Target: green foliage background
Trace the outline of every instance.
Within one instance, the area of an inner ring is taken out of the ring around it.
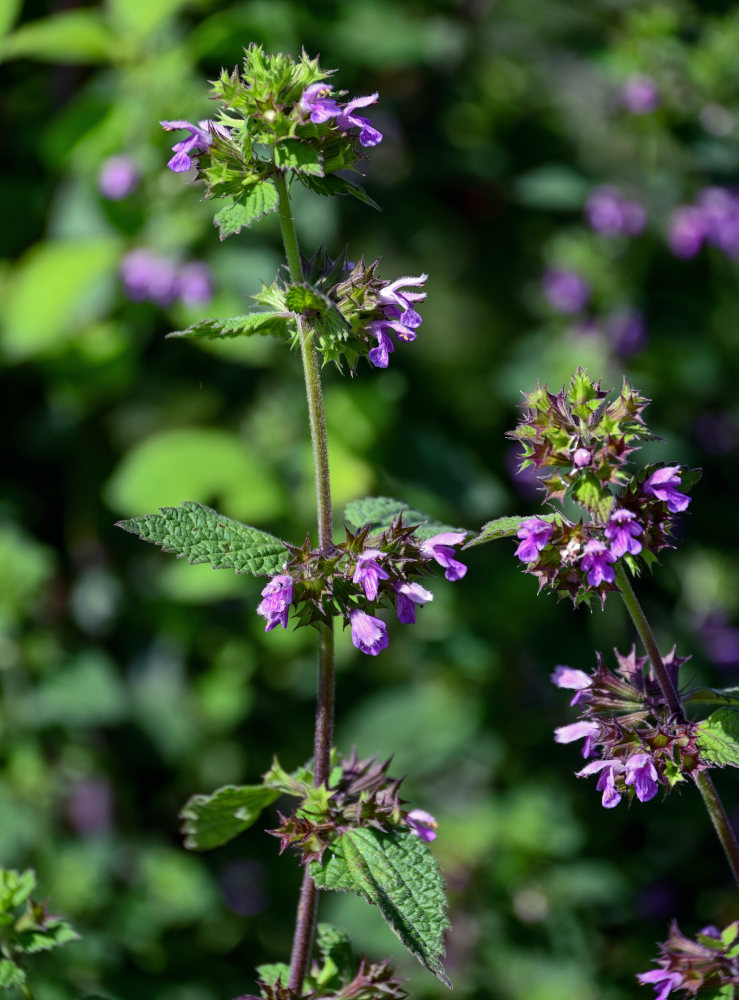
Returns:
[[[654,401],[647,418],[664,439],[643,456],[705,467],[678,548],[639,589],[663,646],[694,655],[689,669],[701,683],[735,683],[739,595],[736,555],[737,264],[711,249],[688,263],[671,257],[665,237],[668,212],[709,183],[737,184],[739,15],[732,3],[500,0],[298,1],[118,0],[81,6],[7,0],[0,8],[3,152],[9,163],[0,193],[0,345],[4,447],[0,511],[0,865],[36,868],[41,889],[83,939],[39,960],[33,983],[44,1000],[99,994],[117,1000],[224,1000],[253,989],[253,966],[287,958],[300,871],[257,826],[211,855],[184,852],[176,814],[190,794],[257,780],[277,750],[285,767],[298,766],[310,752],[314,690],[313,632],[265,633],[254,613],[260,581],[181,563],[113,528],[113,522],[193,499],[299,543],[314,515],[299,360],[265,338],[194,344],[163,337],[204,317],[243,313],[245,297],[273,278],[282,254],[275,217],[221,245],[197,190],[165,169],[171,142],[158,120],[207,117],[204,80],[239,62],[243,44],[320,55],[351,95],[381,92],[373,118],[386,136],[366,163],[366,188],[385,211],[296,192],[295,211],[305,250],[349,244],[350,256],[382,254],[382,275],[430,273],[417,343],[399,347],[386,373],[362,368],[352,382],[325,370],[336,506],[370,493],[398,496],[449,523],[477,528],[492,517],[535,510],[535,500],[515,494],[505,431],[514,425],[519,391],[546,379],[556,390],[578,363],[617,386],[623,374]],[[458,994],[508,1000],[630,998],[674,915],[686,933],[736,917],[725,865],[694,790],[606,814],[591,783],[576,781],[577,750],[553,745],[551,730],[574,716],[547,677],[557,662],[589,670],[595,649],[628,648],[632,634],[616,601],[591,614],[541,596],[516,567],[510,540],[468,552],[470,572],[458,586],[441,585],[414,629],[391,626],[391,647],[377,659],[360,657],[343,634],[338,649],[337,741],[341,749],[395,756],[393,772],[407,775],[406,797],[435,813],[441,825],[435,849],[447,877],[451,901],[448,969]],[[141,245],[212,265],[216,289],[211,306],[161,309],[125,299],[117,270],[124,251]],[[633,357],[617,357],[599,323],[587,334],[550,310],[540,293],[540,273],[551,264],[578,268],[592,284],[594,318],[627,304],[645,311],[650,341]],[[648,205],[650,227],[633,243],[597,237],[582,220],[587,193],[602,182],[620,184]],[[349,927],[358,952],[398,954],[400,945],[358,898],[334,897],[321,914]],[[101,163],[119,152],[133,156],[143,175],[138,189],[122,202],[106,202],[96,189]],[[630,116],[618,107],[618,87],[632,71],[657,78],[664,101],[652,116]],[[440,996],[444,987],[401,955],[413,997]],[[737,791],[728,770],[716,779],[736,817]],[[707,105],[727,125],[719,137],[705,127]]]

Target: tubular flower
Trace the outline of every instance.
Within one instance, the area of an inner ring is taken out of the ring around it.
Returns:
[[[440,565],[445,568],[445,577],[450,581],[460,580],[467,572],[467,566],[453,558],[455,554],[452,546],[460,544],[466,539],[466,532],[443,532],[422,542],[420,549],[421,557],[427,559],[433,559]]]
[[[424,300],[427,292],[410,290],[403,286],[422,287],[428,278],[426,274],[418,276],[404,276],[384,284],[377,292],[377,301],[381,314],[380,319],[375,319],[367,324],[366,329],[369,334],[377,339],[377,346],[368,351],[370,363],[375,367],[386,368],[389,363],[389,354],[396,350],[391,331],[400,341],[411,342],[416,339],[416,331],[422,323],[422,319],[413,304]]]
[[[168,161],[167,166],[174,172],[184,172],[190,169],[193,164],[190,154],[194,152],[201,152],[207,149],[213,142],[213,133],[216,133],[222,137],[227,138],[230,134],[225,127],[206,119],[201,121],[197,125],[185,120],[160,121],[161,126],[167,131],[186,130],[190,133],[188,138],[176,143],[172,148],[175,155]]]
[[[643,529],[632,512],[622,508],[614,510],[604,531],[605,537],[609,543],[610,551],[615,557],[619,558],[628,552],[636,556],[642,549],[642,543],[635,537],[642,533]]]
[[[372,616],[363,611],[356,609],[350,615],[352,642],[357,649],[368,655],[376,656],[389,645],[386,624],[380,619]]]
[[[554,532],[554,525],[538,518],[534,518],[523,522],[517,532],[517,536],[521,541],[514,554],[523,562],[528,563],[536,561],[540,552],[547,546]]]
[[[384,558],[385,554],[376,549],[366,549],[359,556],[353,578],[353,582],[362,586],[368,600],[373,601],[377,598],[379,580],[387,580],[389,576],[388,572],[381,567],[378,560]]]
[[[640,802],[650,801],[657,793],[658,789],[657,772],[651,757],[645,753],[639,753],[629,757],[625,764],[625,775],[624,780],[626,785],[634,785],[636,795]]]
[[[592,686],[593,682],[591,677],[583,671],[562,665],[558,665],[555,669],[551,676],[552,683],[561,688],[574,689],[576,692],[571,701],[569,706],[573,706],[583,700],[588,700],[589,694],[588,689]]]
[[[378,97],[378,92],[368,96],[355,98],[347,103],[335,119],[337,125],[341,128],[348,131],[352,126],[360,128],[359,137],[360,144],[365,147],[371,147],[380,143],[383,137],[381,133],[373,127],[371,120],[355,113],[355,108],[362,108],[375,103]]]
[[[667,504],[668,512],[677,513],[686,510],[691,501],[690,497],[680,492],[676,487],[681,485],[680,466],[667,466],[652,473],[644,483],[643,488],[644,493],[653,496]]]
[[[433,594],[417,583],[397,583],[393,584],[397,595],[397,612],[399,621],[404,624],[415,624],[415,605],[421,606],[433,600]]]
[[[261,592],[264,599],[257,607],[257,613],[265,618],[267,623],[264,631],[270,631],[279,624],[284,628],[287,628],[289,606],[292,600],[293,580],[289,575],[279,575],[272,578]]]
[[[421,809],[413,809],[407,814],[406,821],[412,832],[419,836],[424,842],[430,842],[436,839],[437,835],[438,823],[433,815]]]
[[[596,539],[592,539],[585,544],[581,564],[583,571],[587,572],[587,580],[591,587],[596,587],[602,582],[613,583],[616,575],[612,565],[616,560],[616,556],[608,549],[604,543]]]
[[[299,108],[310,116],[310,120],[316,124],[325,122],[341,113],[341,109],[334,99],[329,96],[333,89],[325,83],[319,82],[309,86],[304,92],[298,103]]]
[[[582,769],[576,773],[576,777],[586,777],[596,773],[600,774],[595,788],[602,792],[602,804],[604,808],[611,809],[618,805],[621,799],[621,793],[616,789],[615,778],[623,772],[624,766],[619,760],[597,760],[589,763]]]

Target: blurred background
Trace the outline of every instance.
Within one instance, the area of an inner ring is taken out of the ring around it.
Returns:
[[[734,3],[631,0],[320,0],[117,0],[84,4],[5,0],[0,8],[4,180],[0,194],[0,403],[6,428],[0,504],[0,865],[34,867],[53,910],[69,917],[84,939],[35,962],[35,995],[58,1000],[94,993],[116,1000],[225,1000],[253,989],[253,966],[287,958],[300,871],[259,825],[225,848],[200,856],[183,851],[177,814],[189,794],[256,780],[276,752],[289,769],[310,755],[314,696],[314,634],[309,630],[265,633],[254,611],[263,581],[183,564],[113,527],[116,520],[193,499],[297,542],[312,522],[314,501],[299,360],[263,337],[208,345],[163,339],[201,317],[234,315],[281,264],[276,217],[221,244],[199,189],[166,169],[172,141],[158,120],[207,117],[206,80],[239,63],[243,45],[316,55],[350,95],[381,93],[371,116],[386,136],[364,165],[366,188],[384,210],[296,193],[295,212],[305,251],[348,244],[350,257],[382,255],[381,275],[430,274],[418,341],[398,348],[385,372],[362,367],[353,380],[324,372],[336,505],[370,493],[401,497],[439,518],[474,529],[496,515],[536,511],[536,494],[503,434],[516,423],[519,393],[541,379],[557,390],[579,363],[617,387],[624,375],[654,401],[646,415],[661,437],[642,456],[704,467],[677,549],[637,588],[663,647],[693,657],[684,675],[716,686],[735,684],[739,662],[739,573],[736,537],[739,229],[739,11]],[[694,789],[606,813],[592,782],[577,781],[578,749],[553,745],[552,729],[576,717],[548,676],[559,662],[590,670],[596,650],[629,649],[633,634],[616,599],[591,613],[537,594],[506,541],[467,552],[470,572],[459,586],[434,582],[435,599],[413,629],[390,627],[390,648],[375,660],[357,655],[345,634],[338,639],[337,744],[393,758],[408,799],[437,815],[441,828],[434,849],[447,875],[451,907],[448,965],[458,996],[518,1000],[617,1000],[632,996],[673,916],[689,934],[736,917],[727,869]],[[336,896],[324,902],[321,916],[349,927],[359,952],[396,955],[413,997],[440,997],[444,988],[404,955],[377,913],[358,900]],[[739,821],[739,796],[728,771],[716,783]]]

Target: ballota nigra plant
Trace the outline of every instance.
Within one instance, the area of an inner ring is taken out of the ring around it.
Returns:
[[[119,526],[192,562],[268,578],[256,610],[267,631],[292,624],[317,632],[318,688],[313,758],[290,774],[275,760],[260,782],[193,796],[182,809],[186,848],[215,849],[253,825],[266,807],[287,795],[295,805],[269,832],[303,867],[290,961],[258,968],[258,989],[264,1000],[402,997],[406,994],[388,962],[353,958],[346,933],[316,920],[319,893],[347,890],[375,906],[408,950],[447,987],[451,985],[442,963],[447,920],[443,878],[429,846],[437,834],[434,817],[406,803],[387,763],[333,747],[334,629],[340,622],[360,652],[377,657],[391,641],[383,610],[412,625],[418,609],[434,600],[429,578],[440,569],[451,583],[467,573],[457,554],[470,532],[438,522],[394,499],[373,497],[354,501],[344,510],[342,534],[335,535],[320,368],[330,360],[343,372],[355,373],[364,358],[372,368],[386,369],[394,350],[417,339],[427,275],[382,277],[380,263],[316,249],[311,257],[301,254],[290,208],[290,190],[298,183],[320,197],[350,196],[374,206],[363,188],[345,176],[383,136],[365,114],[379,95],[348,98],[315,59],[267,55],[255,44],[246,50],[242,69],[222,73],[210,91],[218,109],[209,121],[162,121],[163,128],[178,135],[168,167],[205,183],[205,196],[219,203],[214,219],[223,240],[275,210],[279,217],[287,264],[272,284],[255,293],[253,311],[228,319],[206,319],[169,336],[199,339],[271,334],[299,352],[304,372],[317,498],[317,544],[286,541],[193,501],[121,522]],[[739,766],[739,700],[735,691],[696,690],[678,676],[685,658],[660,651],[630,582],[645,567],[652,568],[661,550],[672,545],[674,520],[687,509],[698,473],[671,463],[631,468],[639,443],[652,439],[643,417],[648,401],[626,383],[614,395],[580,368],[557,395],[540,385],[524,395],[523,418],[511,435],[540,478],[546,508],[537,516],[500,518],[485,525],[468,547],[515,535],[520,565],[540,586],[579,605],[620,594],[647,655],[615,652],[615,669],[598,653],[592,674],[560,664],[551,677],[558,687],[573,690],[579,718],[554,733],[559,744],[582,739],[585,763],[577,776],[594,776],[605,808],[667,795],[678,784],[694,784],[703,798],[735,879],[739,883],[739,847],[709,773],[713,767]],[[728,998],[739,981],[739,921],[723,929],[705,927],[691,940],[673,926],[653,970],[638,975],[641,983],[655,986],[657,1000],[712,987]],[[29,876],[3,873],[0,974],[32,996],[20,964],[29,928],[50,947],[75,935],[68,926],[33,904],[19,916],[13,913],[30,892]],[[700,721],[687,712],[714,703],[721,707]]]

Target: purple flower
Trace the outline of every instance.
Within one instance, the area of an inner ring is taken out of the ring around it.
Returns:
[[[428,275],[422,274],[418,276],[404,276],[386,284],[378,293],[378,302],[385,306],[391,305],[397,307],[401,324],[412,330],[421,325],[422,319],[412,306],[413,302],[425,300],[427,292],[423,291],[411,291],[401,286],[407,285],[414,286],[423,286],[428,279]]]
[[[330,96],[332,88],[324,82],[319,82],[311,85],[305,90],[298,103],[299,108],[305,113],[310,115],[310,120],[317,124],[325,122],[341,113],[341,108]]]
[[[533,518],[523,522],[517,532],[517,536],[521,541],[516,550],[514,555],[527,564],[536,561],[539,553],[546,547],[554,531],[554,525],[538,518]]]
[[[603,792],[602,799],[603,808],[610,809],[618,805],[621,799],[621,795],[615,787],[615,776],[623,771],[623,766],[618,760],[598,760],[591,762],[578,772],[576,772],[576,777],[586,777],[595,773],[599,773],[596,789]]]
[[[649,114],[656,110],[660,103],[660,96],[656,83],[651,77],[641,74],[634,74],[625,81],[622,87],[620,96],[622,104],[632,113],[638,115]]]
[[[293,580],[289,575],[279,575],[272,578],[261,592],[264,599],[257,607],[257,613],[267,620],[265,631],[270,631],[279,624],[284,628],[287,628],[289,606],[292,600]]]
[[[179,295],[179,272],[176,262],[144,248],[135,248],[123,256],[120,266],[120,272],[126,294],[132,301],[150,300],[160,306],[170,305]]]
[[[586,720],[581,720],[555,729],[554,734],[555,742],[565,744],[581,739],[585,740],[582,751],[582,756],[587,758],[590,755],[593,741],[600,734],[600,726],[597,722]]]
[[[656,471],[644,482],[643,489],[644,493],[651,495],[662,501],[667,503],[668,511],[676,513],[686,510],[691,501],[690,497],[678,491],[676,487],[681,484],[680,466],[667,466]]]
[[[380,566],[378,560],[384,557],[384,553],[379,550],[370,548],[362,552],[359,556],[353,577],[353,582],[362,586],[368,600],[374,601],[377,596],[379,580],[385,580],[389,578],[389,574]]]
[[[607,318],[605,328],[608,337],[615,351],[622,356],[629,356],[637,352],[645,345],[647,338],[647,332],[643,314],[637,309],[627,307],[613,311]]]
[[[172,148],[175,154],[166,165],[174,172],[183,172],[189,170],[193,165],[190,153],[205,151],[213,142],[213,132],[224,138],[228,138],[230,134],[227,128],[206,119],[201,121],[196,125],[184,120],[160,121],[161,126],[167,131],[186,130],[190,133],[189,137],[176,143]]]
[[[612,583],[615,578],[615,572],[611,564],[616,561],[616,556],[606,547],[604,543],[596,539],[591,539],[584,547],[581,563],[581,567],[587,574],[587,580],[590,586],[596,587],[602,582]]]
[[[590,464],[592,460],[592,453],[587,449],[581,447],[575,450],[573,457],[573,465],[578,468],[582,468]]]
[[[414,809],[409,812],[406,817],[406,821],[412,832],[419,836],[424,842],[430,842],[436,839],[437,834],[438,824],[433,815],[421,809]]]
[[[397,612],[399,621],[404,624],[414,624],[416,619],[415,612],[415,604],[420,606],[433,600],[433,594],[417,583],[405,583],[395,582],[393,586],[397,595]]]
[[[700,209],[692,205],[680,205],[672,212],[668,225],[668,243],[673,254],[680,259],[691,259],[698,254],[707,236],[706,221],[704,214]]]
[[[590,294],[590,290],[588,284],[580,275],[573,271],[564,269],[554,268],[546,271],[542,280],[542,285],[545,296],[552,307],[561,313],[572,314],[580,312],[588,301]]]
[[[644,531],[633,513],[625,509],[616,509],[612,514],[604,532],[605,536],[609,543],[610,550],[614,557],[619,558],[628,552],[634,555],[638,554],[642,548],[641,542],[635,537]]]
[[[355,98],[346,104],[335,119],[337,125],[342,129],[347,130],[352,127],[360,128],[359,138],[360,144],[366,147],[374,146],[381,142],[383,137],[381,133],[373,127],[371,120],[365,117],[354,113],[354,109],[365,107],[376,102],[378,97],[378,92],[368,96]]]
[[[101,193],[106,199],[116,201],[125,198],[136,188],[139,182],[140,176],[137,166],[130,157],[123,155],[118,155],[107,158],[102,165],[98,180],[98,186]]]
[[[445,568],[445,576],[450,582],[463,578],[467,571],[467,566],[453,558],[455,554],[452,546],[462,543],[466,537],[466,532],[444,532],[423,541],[420,547],[420,556],[425,559],[433,559],[440,565]]]
[[[179,294],[181,301],[187,305],[207,304],[212,299],[212,278],[210,270],[204,262],[195,261],[183,265],[179,272]]]
[[[592,228],[606,237],[614,237],[622,234],[636,236],[642,232],[646,224],[646,211],[641,203],[634,200],[626,199],[618,189],[608,186],[595,188],[588,199],[585,209],[586,216]]]
[[[588,690],[592,685],[592,678],[587,674],[580,670],[571,668],[563,665],[558,665],[555,669],[550,678],[555,685],[560,688],[572,689],[576,692],[570,703],[571,707],[581,701],[589,700],[590,694]]]
[[[654,1000],[665,1000],[672,990],[680,988],[683,984],[684,978],[681,973],[668,972],[662,969],[655,969],[645,973],[637,974],[636,977],[642,985],[647,984],[653,984],[655,988],[655,996]]]
[[[702,214],[705,224],[708,238],[712,244],[734,259],[739,256],[739,199],[735,193],[721,187],[712,187],[703,190],[698,199],[698,209]]]
[[[625,776],[624,780],[627,785],[634,785],[637,797],[641,803],[651,800],[658,792],[657,772],[651,757],[645,753],[630,755],[625,764]]]
[[[352,641],[355,647],[365,654],[375,656],[388,646],[389,642],[386,626],[382,620],[372,616],[363,611],[354,609],[350,615]]]

